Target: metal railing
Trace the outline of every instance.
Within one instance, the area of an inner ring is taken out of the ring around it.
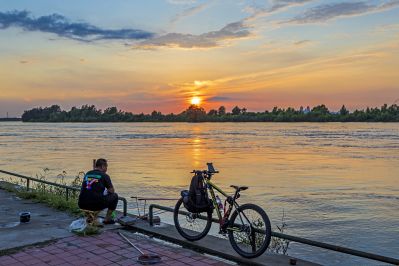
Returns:
[[[288,240],[295,242],[317,247],[334,251],[348,254],[360,257],[378,261],[388,263],[395,265],[399,265],[399,259],[397,259],[380,255],[361,251],[345,247],[330,244],[299,237],[294,236],[272,231],[271,235],[280,238]],[[174,212],[174,208],[167,207],[155,204],[151,204],[149,207],[149,220],[150,226],[153,226],[153,210],[154,208],[165,211]],[[200,214],[198,218],[206,220],[207,217]],[[219,223],[219,220],[215,218],[212,218],[212,222]],[[265,230],[258,230],[260,229],[254,231],[265,234]],[[184,211],[179,211],[179,213],[184,215],[189,213]]]
[[[26,179],[26,187],[29,192],[30,188],[30,185],[31,181],[42,183],[56,187],[62,188],[65,189],[65,197],[68,202],[69,198],[70,191],[76,191],[80,192],[80,188],[64,185],[49,181],[23,175],[6,171],[2,170],[0,170],[0,174],[1,173],[17,177]],[[125,198],[118,196],[118,200],[123,202],[123,215],[127,217],[127,201]]]
[[[146,216],[146,213],[147,201],[175,201],[175,202],[179,199],[175,198],[162,198],[146,197],[132,196],[129,198],[135,199],[136,205],[136,207],[138,211],[138,216],[141,217],[140,206],[143,210],[143,216]],[[140,205],[139,203],[140,201]],[[162,212],[164,212],[163,210]],[[142,203],[143,202],[145,203]]]

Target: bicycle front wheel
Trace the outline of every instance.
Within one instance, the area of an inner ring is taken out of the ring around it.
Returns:
[[[254,258],[259,256],[265,252],[270,243],[271,237],[271,227],[269,218],[263,209],[256,205],[252,204],[244,204],[237,209],[232,215],[228,228],[229,241],[236,252],[242,256],[248,258]]]
[[[181,197],[176,204],[174,211],[174,220],[175,226],[180,235],[190,241],[195,241],[200,239],[206,236],[209,231],[211,227],[212,221],[212,212],[192,213],[186,210],[183,203],[183,199]]]

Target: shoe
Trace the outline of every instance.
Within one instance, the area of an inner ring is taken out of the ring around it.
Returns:
[[[103,224],[109,225],[107,224],[115,224],[115,222],[112,218],[111,220],[105,220],[104,219]]]

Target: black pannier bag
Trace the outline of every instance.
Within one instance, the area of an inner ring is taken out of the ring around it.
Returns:
[[[190,212],[195,213],[208,212],[213,210],[213,206],[212,202],[209,198],[207,190],[204,185],[203,176],[196,173],[192,178],[189,190],[181,191],[181,195],[183,199],[183,203],[186,209]]]

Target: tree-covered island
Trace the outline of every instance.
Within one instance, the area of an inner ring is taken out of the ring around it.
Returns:
[[[22,116],[22,122],[399,122],[399,106],[395,104],[389,106],[385,104],[379,108],[368,108],[351,112],[343,105],[341,109],[337,112],[332,112],[323,104],[310,108],[310,107],[295,109],[291,107],[285,108],[274,107],[271,111],[257,112],[248,111],[246,108],[234,107],[231,112],[227,112],[225,107],[221,106],[217,109],[211,109],[207,113],[205,109],[197,105],[191,105],[184,111],[178,114],[163,114],[155,110],[150,114],[134,114],[130,112],[125,112],[114,107],[110,107],[103,110],[98,109],[93,105],[83,105],[81,108],[73,107],[68,111],[64,111],[57,105],[53,105],[49,107],[40,107],[25,111]]]

